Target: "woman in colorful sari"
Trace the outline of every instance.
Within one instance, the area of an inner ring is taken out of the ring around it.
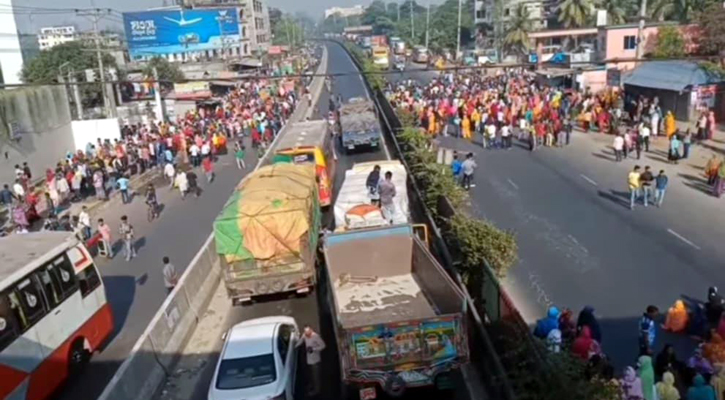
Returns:
[[[461,124],[462,128],[462,134],[464,139],[466,139],[470,141],[472,137],[471,132],[471,123],[470,118],[466,115],[465,115],[462,120]]]
[[[664,121],[667,138],[669,140],[672,135],[675,134],[676,130],[676,124],[674,116],[671,111],[668,111]]]
[[[663,329],[676,333],[685,331],[687,327],[688,317],[687,310],[682,300],[677,300],[673,306],[674,307],[669,308]]]
[[[662,381],[656,384],[657,393],[659,400],[680,400],[680,395],[678,390],[675,386],[675,379],[674,375],[670,372],[665,372],[662,377]]]

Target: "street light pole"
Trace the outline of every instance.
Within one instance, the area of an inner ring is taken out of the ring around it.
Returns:
[[[400,8],[401,4],[400,3],[396,3],[397,7],[396,6],[397,10],[397,17],[396,22],[399,22],[400,20]]]
[[[459,58],[460,48],[461,25],[462,17],[461,11],[462,7],[462,0],[458,0],[458,11],[457,32],[456,51],[455,58],[457,62]]]
[[[413,42],[414,43],[415,43],[415,39],[414,20],[414,12],[413,10],[414,6],[414,2],[415,1],[411,0],[409,2],[410,12],[411,32],[411,38]]]
[[[427,50],[429,46],[429,34],[430,14],[430,0],[428,0],[427,10],[426,15],[426,23],[425,42],[425,46]]]

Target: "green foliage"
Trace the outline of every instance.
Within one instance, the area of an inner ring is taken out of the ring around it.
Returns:
[[[530,17],[530,13],[525,3],[519,3],[516,8],[507,28],[503,41],[506,48],[509,52],[522,56],[527,54],[529,47],[529,37],[528,35],[532,28]]]
[[[699,50],[702,54],[711,55],[716,55],[720,56],[720,51],[725,48],[725,10],[718,2],[709,6],[701,13],[697,16],[697,20],[701,33],[699,36]]]
[[[488,221],[474,219],[459,213],[451,219],[451,233],[459,240],[462,259],[461,268],[465,275],[477,274],[483,264],[487,263],[500,276],[504,276],[508,270],[517,260],[517,254],[518,248],[514,234],[497,228]]]
[[[177,64],[170,63],[167,59],[160,57],[153,57],[144,65],[143,74],[146,78],[154,79],[154,68],[156,68],[158,75],[158,79],[164,81],[181,81],[185,79],[183,72],[179,68]]]
[[[593,4],[592,0],[564,0],[559,7],[559,15],[558,20],[568,28],[575,28],[582,27],[590,23],[593,9]]]
[[[675,58],[685,56],[685,41],[678,27],[674,26],[661,26],[658,31],[655,48],[652,54],[653,58]]]
[[[301,46],[305,40],[305,33],[302,24],[294,18],[283,14],[279,19],[275,20],[271,25],[273,40],[273,45],[287,45],[291,47]]]
[[[623,24],[626,22],[626,17],[631,8],[632,2],[628,2],[625,0],[599,0],[597,5],[598,7],[607,11],[608,24],[614,25]]]

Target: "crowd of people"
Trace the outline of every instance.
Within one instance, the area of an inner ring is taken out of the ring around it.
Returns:
[[[217,157],[227,152],[229,139],[233,141],[234,156],[239,168],[245,168],[245,140],[250,141],[252,146],[263,151],[288,119],[298,101],[300,91],[294,81],[261,79],[241,81],[213,106],[199,107],[172,121],[153,121],[146,124],[131,124],[121,127],[120,138],[112,140],[98,140],[94,143],[88,143],[84,150],[69,153],[52,167],[47,168],[40,190],[36,190],[29,165],[16,166],[16,180],[12,189],[6,184],[0,192],[0,200],[11,211],[16,232],[26,233],[34,220],[40,217],[35,207],[39,201],[37,193],[44,197],[47,213],[44,228],[50,230],[74,230],[87,240],[91,233],[90,219],[82,214],[71,216],[63,212],[71,203],[80,202],[92,197],[106,201],[111,191],[118,191],[124,204],[131,203],[134,192],[143,194],[147,203],[156,213],[156,192],[153,184],[144,188],[131,188],[131,176],[156,168],[162,172],[170,187],[178,189],[182,197],[192,193],[198,196],[200,192],[195,171],[200,166],[208,183],[214,179],[214,163]]]
[[[682,398],[689,400],[721,400],[725,398],[725,320],[725,302],[715,287],[710,287],[706,303],[693,303],[688,306],[683,300],[677,300],[667,312],[663,325],[657,323],[659,311],[656,306],[648,305],[639,322],[639,355],[637,366],[626,366],[620,379],[614,379],[614,371],[601,347],[604,336],[593,307],[585,306],[574,321],[572,310],[567,309],[561,311],[555,307],[550,307],[547,316],[537,321],[533,334],[544,341],[550,352],[568,351],[587,363],[587,377],[604,379],[620,389],[621,400],[678,400]],[[658,354],[654,351],[661,329],[674,333],[688,335],[699,342],[692,355],[685,360],[679,359],[670,343],[666,344]]]

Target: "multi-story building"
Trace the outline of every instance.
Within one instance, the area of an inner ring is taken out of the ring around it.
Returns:
[[[75,26],[60,26],[56,27],[45,27],[40,29],[40,32],[37,37],[40,50],[45,50],[61,44],[70,42],[78,39],[79,36]]]
[[[356,5],[352,7],[332,7],[325,10],[324,15],[325,19],[329,18],[330,16],[337,15],[341,17],[348,17],[361,15],[365,12],[365,7],[361,5]]]
[[[523,3],[528,12],[531,25],[533,31],[544,29],[547,27],[547,15],[545,5],[547,0],[474,0],[474,21],[475,25],[478,29],[476,41],[476,46],[479,48],[494,47],[497,33],[500,37],[506,30],[508,23],[514,15],[518,6]]]

